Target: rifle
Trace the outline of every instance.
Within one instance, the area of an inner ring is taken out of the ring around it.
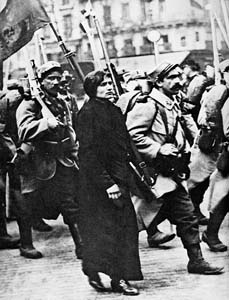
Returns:
[[[58,34],[55,28],[51,22],[49,24],[53,32],[56,37],[60,47],[64,54],[64,55],[68,61],[73,71],[77,73],[78,76],[83,83],[84,80],[84,75],[80,66],[73,58],[74,54],[72,51],[68,50],[64,42],[63,41],[62,37]]]
[[[108,53],[105,43],[101,28],[99,21],[92,7],[88,10],[83,10],[82,12],[85,18],[89,18],[91,15],[93,18],[94,22],[99,38],[104,56],[105,61],[107,69],[110,74],[114,87],[115,93],[118,99],[120,96],[120,95],[124,93],[124,91],[119,80],[118,75],[118,74],[114,65],[114,64],[111,63]]]
[[[131,139],[130,143],[133,156],[133,160],[129,162],[129,165],[131,170],[135,176],[136,182],[146,201],[150,202],[157,198],[156,197],[152,189],[156,181],[157,174],[156,174],[155,170],[152,170],[152,177],[151,175],[146,164],[143,160],[134,143]]]

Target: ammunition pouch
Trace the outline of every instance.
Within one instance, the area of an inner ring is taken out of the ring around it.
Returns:
[[[201,133],[198,142],[199,149],[204,153],[206,154],[210,154],[214,149],[216,145],[217,134],[215,129],[209,128],[205,128],[205,127],[201,129]]]
[[[225,142],[227,143],[224,143],[222,152],[221,153],[218,158],[216,166],[217,166],[217,168],[221,173],[223,177],[225,177],[229,175],[229,143]]]
[[[33,163],[32,158],[30,154],[26,154],[23,152],[19,150],[17,153],[17,154],[13,160],[9,163],[9,167],[12,171],[12,168],[17,176],[18,175],[28,176],[32,174],[33,167]]]
[[[190,170],[188,166],[190,161],[190,152],[186,153],[182,153],[177,156],[167,155],[169,156],[158,154],[157,158],[153,161],[154,168],[156,172],[166,177],[172,177],[176,182],[179,181],[186,180],[189,178],[190,174]]]
[[[63,156],[67,155],[72,148],[73,145],[71,140],[70,137],[68,137],[58,141],[43,141],[41,142],[35,147],[39,153],[47,155],[53,158],[63,157]]]

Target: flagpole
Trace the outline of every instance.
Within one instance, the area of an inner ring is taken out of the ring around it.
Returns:
[[[41,65],[42,64],[41,61],[40,49],[39,40],[38,32],[35,32],[34,36],[35,48],[35,53],[36,61],[37,65]]]
[[[226,30],[225,29],[221,21],[218,17],[214,11],[214,16],[217,22],[222,34],[224,39],[226,43],[228,48],[229,48],[229,41]]]
[[[209,14],[211,26],[212,37],[213,51],[213,60],[215,72],[215,85],[219,85],[220,83],[219,65],[219,58],[217,45],[216,34],[215,22],[213,13],[212,8],[212,7],[210,4],[206,6],[206,10],[207,8],[209,10]]]
[[[6,88],[9,76],[10,70],[11,60],[10,56],[6,61],[4,61],[3,65],[5,72],[3,80],[3,89]]]
[[[38,41],[40,54],[42,58],[44,64],[45,63],[48,61],[44,46],[43,41],[43,37],[41,37],[41,35],[39,31],[36,32]]]
[[[224,18],[226,28],[227,34],[228,37],[229,35],[229,23],[228,10],[226,4],[224,0],[221,0],[221,5]]]
[[[98,51],[96,47],[94,36],[94,32],[93,34],[92,29],[89,25],[89,20],[90,16],[86,15],[86,11],[84,12],[83,10],[82,14],[84,18],[84,22],[83,20],[80,24],[81,29],[86,33],[90,44],[95,66],[95,68],[102,68],[102,65],[99,56]]]

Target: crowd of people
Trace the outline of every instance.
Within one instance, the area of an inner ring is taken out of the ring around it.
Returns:
[[[229,58],[219,64],[221,83],[217,85],[214,80],[214,68],[208,65],[201,74],[199,64],[191,60],[182,65],[166,62],[162,62],[149,72],[120,70],[118,77],[124,93],[117,97],[111,75],[107,69],[94,71],[87,74],[84,81],[85,101],[81,109],[78,109],[76,97],[72,94],[70,87],[71,77],[56,61],[49,61],[38,68],[37,94],[22,86],[19,81],[8,84],[8,88],[0,93],[0,249],[19,248],[20,255],[26,258],[37,259],[42,257],[42,253],[33,246],[32,228],[38,230],[49,230],[53,229],[42,219],[57,219],[60,213],[68,226],[75,245],[75,252],[78,259],[82,259],[82,269],[92,287],[100,292],[107,291],[99,275],[100,271],[110,276],[112,291],[135,296],[140,292],[128,281],[143,280],[139,256],[138,233],[146,229],[148,245],[153,248],[170,241],[175,238],[175,234],[161,232],[158,228],[159,224],[166,220],[175,225],[177,236],[180,237],[189,259],[187,269],[189,273],[202,274],[222,274],[223,267],[211,265],[204,259],[200,245],[201,238],[213,252],[227,251],[227,247],[219,238],[220,227],[228,211],[229,183]],[[6,201],[11,203],[11,213],[17,220],[20,237],[16,238],[7,234]],[[142,175],[146,169],[151,181],[149,191],[143,187]],[[200,206],[203,201],[208,201],[209,217],[202,214]],[[199,225],[207,226],[200,238]]]

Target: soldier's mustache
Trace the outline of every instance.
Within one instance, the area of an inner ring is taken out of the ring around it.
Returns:
[[[172,87],[172,90],[178,89],[182,88],[182,85],[178,83],[176,84]]]

